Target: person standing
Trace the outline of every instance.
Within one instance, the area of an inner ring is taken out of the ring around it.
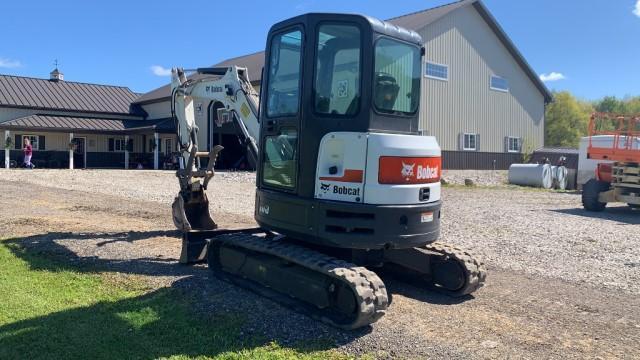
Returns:
[[[24,167],[32,169],[33,167],[31,161],[33,149],[29,139],[25,137],[24,142]]]

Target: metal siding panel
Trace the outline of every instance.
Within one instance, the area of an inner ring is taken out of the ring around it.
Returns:
[[[112,91],[106,91],[103,87],[99,87],[107,93],[107,101],[102,103],[104,107],[105,106],[109,108],[111,112],[120,112],[121,110],[121,103],[124,101],[118,96],[118,92],[117,89],[109,89]]]
[[[3,80],[5,80],[4,79],[0,77],[0,104],[2,104],[6,105],[11,103],[11,102],[8,97],[9,93]]]
[[[43,87],[45,87],[52,95],[52,99],[54,104],[54,108],[72,110],[77,108],[77,106],[68,101],[66,97],[65,90],[61,87],[60,87],[58,83],[48,81],[45,83],[43,83]]]
[[[116,88],[118,89],[114,89],[113,93],[116,98],[119,101],[115,104],[116,106],[116,110],[119,112],[128,112],[130,107],[126,104],[130,104],[133,100],[128,95],[128,91],[125,90],[127,89],[121,88]]]
[[[94,109],[94,111],[111,112],[116,112],[114,107],[108,105],[114,101],[109,99],[105,104],[105,95],[106,91],[103,92],[101,87],[97,85],[85,85],[83,89],[86,95],[85,97],[86,105],[84,105],[88,108]]]
[[[96,106],[104,111],[111,112],[119,112],[119,106],[117,105],[121,100],[114,95],[115,89],[108,89],[104,87],[100,86],[95,86],[91,88],[97,94],[94,99],[97,104]]]
[[[458,133],[463,132],[479,133],[483,140],[480,145],[481,152],[503,152],[503,137],[508,135],[532,139],[535,147],[543,146],[544,97],[500,41],[492,30],[473,7],[464,7],[453,12],[421,30],[420,34],[425,42],[426,60],[449,65],[449,81],[446,82],[425,78],[423,73],[423,94],[421,114],[421,126],[428,131],[430,135],[435,135],[444,150],[456,150]],[[511,90],[508,94],[489,90],[489,80],[492,73],[508,78]]]
[[[41,86],[38,86],[37,82],[33,81],[32,81],[29,88],[29,92],[33,95],[32,96],[38,99],[38,103],[43,107],[53,107],[54,104],[50,98],[42,88]]]
[[[51,86],[50,82],[45,83],[47,84],[41,84],[40,88],[41,92],[45,94],[48,100],[47,103],[48,103],[48,107],[53,108],[60,108],[60,104],[58,99],[54,90]]]
[[[3,77],[2,80],[5,86],[7,92],[6,93],[7,98],[9,101],[8,105],[19,105],[19,102],[14,91],[12,83],[10,81],[10,77]]]
[[[86,104],[85,98],[86,98],[84,93],[78,89],[78,85],[74,83],[65,83],[59,82],[55,85],[59,85],[63,96],[65,101],[72,104],[71,108],[78,109],[90,109]]]
[[[20,78],[10,77],[7,80],[10,85],[11,93],[16,105],[24,106],[28,104],[29,100],[27,96],[23,94],[22,87],[23,89],[22,81],[20,81]]]
[[[129,112],[129,104],[134,101],[128,96],[128,92],[123,88],[116,88],[111,92],[117,101],[114,104],[117,112]]]

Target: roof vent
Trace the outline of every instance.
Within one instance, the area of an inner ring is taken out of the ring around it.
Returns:
[[[55,68],[50,74],[50,81],[58,82],[59,81],[64,81],[64,77],[63,73],[60,72],[58,68],[59,63],[57,59],[54,62]]]
[[[58,82],[59,81],[64,81],[64,77],[63,73],[59,71],[57,67],[50,73],[50,81]]]

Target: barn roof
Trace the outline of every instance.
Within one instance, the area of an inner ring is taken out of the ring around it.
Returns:
[[[175,131],[172,119],[146,120],[118,119],[108,118],[49,115],[38,114],[37,115],[31,115],[7,121],[0,124],[0,129],[5,129],[15,131],[48,131],[53,132],[112,133],[122,133],[124,134],[142,132],[150,132],[171,133]]]
[[[104,85],[65,81],[53,81],[46,79],[8,75],[0,75],[0,107],[10,107],[51,110],[71,111],[110,114],[130,114],[130,104],[140,95],[135,93],[126,87]]]

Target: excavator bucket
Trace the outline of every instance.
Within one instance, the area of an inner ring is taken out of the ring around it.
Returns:
[[[199,190],[191,192],[187,197],[187,202],[181,193],[175,199],[172,205],[173,220],[175,225],[182,233],[182,249],[179,262],[185,264],[200,262],[205,260],[208,244],[205,238],[197,234],[204,234],[216,229],[217,227],[210,214],[209,209],[209,202],[203,189],[201,187]]]
[[[187,202],[180,193],[175,199],[172,205],[173,220],[177,229],[183,232],[186,232],[194,230],[198,231],[205,230],[213,230],[218,227],[212,218],[209,209],[209,202],[206,195],[202,189],[200,190],[189,194]]]

